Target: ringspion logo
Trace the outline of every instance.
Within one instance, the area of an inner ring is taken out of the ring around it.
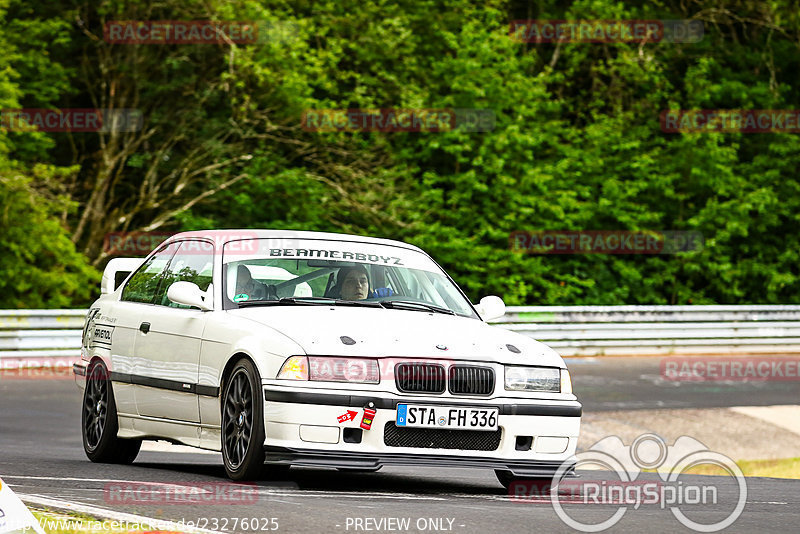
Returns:
[[[557,515],[566,525],[580,532],[599,532],[617,525],[628,512],[633,513],[643,505],[656,506],[670,511],[679,523],[688,528],[700,532],[715,532],[729,527],[740,517],[746,504],[748,491],[746,480],[740,467],[730,458],[720,453],[709,450],[703,443],[689,436],[681,436],[671,446],[656,434],[641,434],[628,446],[617,436],[606,437],[562,464],[556,472],[549,484],[530,486],[524,481],[509,485],[509,496],[512,502],[541,502],[545,490]],[[700,465],[722,471],[726,476],[695,478],[684,477]],[[608,504],[609,517],[596,514],[585,515],[585,507],[565,506],[572,504]],[[569,479],[574,470],[586,470],[589,465],[596,469],[592,472],[603,475],[576,479]],[[710,504],[719,512],[710,517],[706,512],[696,513],[691,505]],[[639,476],[646,470],[656,471],[657,477],[645,478]]]

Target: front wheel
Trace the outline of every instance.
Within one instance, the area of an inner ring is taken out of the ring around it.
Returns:
[[[222,400],[222,450],[224,465],[228,477],[234,480],[251,480],[259,478],[265,471],[264,463],[265,459],[264,445],[265,437],[260,377],[253,363],[248,358],[238,361],[225,385]]]
[[[92,462],[126,464],[132,463],[138,454],[141,446],[141,440],[131,439],[122,439],[117,436],[118,428],[118,421],[113,391],[106,366],[101,360],[91,364],[87,374],[82,407],[82,434],[84,449],[87,456]]]

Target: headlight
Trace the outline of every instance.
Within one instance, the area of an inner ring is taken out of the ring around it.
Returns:
[[[562,376],[559,368],[531,367],[505,366],[505,390],[528,391],[551,392],[557,393],[561,391]]]
[[[319,381],[353,382],[364,383],[379,383],[380,380],[377,359],[353,358],[318,357],[309,357],[310,370],[309,379]]]
[[[279,379],[302,380],[308,380],[308,359],[304,356],[292,356],[285,361],[280,370],[277,377]]]
[[[364,383],[372,383],[376,384],[380,382],[379,369],[377,359],[358,358],[316,357],[294,356],[287,359],[284,363],[277,378],[282,379],[341,382]]]

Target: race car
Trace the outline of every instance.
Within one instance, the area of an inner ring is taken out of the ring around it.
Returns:
[[[487,295],[475,306],[433,258],[417,247],[393,240],[327,233],[266,230],[218,230],[175,234],[142,260],[112,260],[104,273],[101,294],[86,316],[80,361],[73,368],[83,392],[82,431],[85,454],[94,462],[130,463],[136,458],[143,440],[163,440],[221,452],[226,474],[235,481],[271,477],[293,465],[374,471],[389,465],[491,468],[506,487],[517,478],[547,478],[574,460],[582,408],[572,390],[569,372],[562,358],[552,349],[530,338],[486,323],[505,314],[502,299]],[[131,274],[119,274],[126,265]]]

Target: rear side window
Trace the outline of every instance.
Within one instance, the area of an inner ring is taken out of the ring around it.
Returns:
[[[172,256],[175,251],[175,247],[169,246],[165,246],[147,260],[136,272],[128,282],[122,292],[121,300],[126,301],[152,304],[159,289],[159,284]]]

